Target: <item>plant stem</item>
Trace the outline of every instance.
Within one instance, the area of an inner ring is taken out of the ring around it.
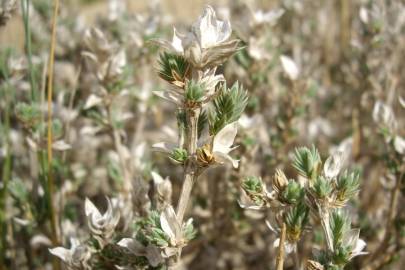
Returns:
[[[329,211],[323,207],[322,206],[318,206],[319,215],[321,222],[322,227],[324,231],[328,248],[328,250],[333,252],[334,248],[333,247],[332,233],[329,224]]]
[[[53,142],[52,129],[52,103],[53,85],[54,57],[56,38],[56,28],[59,6],[59,0],[54,0],[54,11],[52,23],[52,31],[50,51],[49,57],[48,68],[48,100],[47,98],[48,112],[47,148],[48,168],[48,195],[50,211],[51,219],[52,241],[54,246],[58,245],[59,241],[58,232],[58,227],[57,214],[56,210],[54,206],[53,197],[55,190],[55,186],[53,177],[52,162],[53,157],[52,154],[52,146]],[[53,264],[54,269],[60,269],[60,265],[58,260],[54,257]]]
[[[184,178],[181,193],[177,207],[177,213],[176,213],[179,224],[183,223],[184,216],[195,180],[197,172],[197,168],[194,160],[196,152],[197,147],[198,135],[198,117],[200,113],[200,109],[187,110],[186,113],[187,120],[186,135],[186,144],[187,150],[189,157],[185,165],[184,172]]]
[[[276,260],[276,270],[283,270],[284,260],[285,252],[285,248],[286,230],[286,224],[283,222],[281,230],[278,252]]]

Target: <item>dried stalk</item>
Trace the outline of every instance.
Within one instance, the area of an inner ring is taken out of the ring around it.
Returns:
[[[285,253],[285,248],[286,230],[286,224],[283,222],[281,230],[280,240],[279,244],[278,253],[276,260],[276,270],[283,270],[284,261]]]
[[[57,246],[59,242],[58,231],[58,227],[57,214],[56,210],[54,206],[53,197],[54,192],[55,194],[55,188],[53,176],[52,163],[53,156],[52,155],[52,104],[53,84],[54,58],[56,39],[56,28],[59,6],[59,0],[54,0],[54,11],[52,23],[52,31],[50,52],[49,56],[48,71],[49,71],[48,78],[48,97],[47,101],[48,105],[48,119],[47,142],[47,147],[48,169],[48,195],[50,210],[51,219],[52,241],[53,245]],[[60,265],[59,260],[55,257],[53,260],[53,269],[60,269]]]
[[[194,160],[197,147],[198,135],[198,118],[200,111],[199,107],[198,109],[188,110],[187,113],[187,118],[186,139],[186,145],[189,158],[186,163],[184,171],[184,178],[181,193],[177,207],[177,218],[180,224],[184,223],[183,222],[184,216],[195,180],[197,176],[197,168]]]

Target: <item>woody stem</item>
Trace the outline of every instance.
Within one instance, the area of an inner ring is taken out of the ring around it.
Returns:
[[[184,178],[181,193],[177,207],[177,219],[180,225],[182,224],[187,207],[190,197],[193,185],[196,178],[196,174],[197,168],[194,160],[196,153],[198,137],[198,117],[200,113],[200,107],[195,109],[190,109],[186,111],[187,122],[186,133],[186,145],[189,158],[186,162],[184,169]]]

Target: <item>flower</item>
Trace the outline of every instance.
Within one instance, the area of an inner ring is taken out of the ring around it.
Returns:
[[[108,207],[106,212],[102,215],[92,202],[86,197],[85,204],[85,214],[88,220],[88,225],[92,234],[103,243],[106,240],[110,240],[120,219],[120,214],[113,206],[111,200],[107,198]]]
[[[333,179],[337,177],[343,165],[344,161],[344,153],[341,151],[337,151],[337,152],[330,156],[326,161],[324,165],[323,172],[326,178],[329,179]]]
[[[393,111],[392,108],[385,104],[381,101],[377,101],[374,106],[372,114],[373,120],[380,126],[389,130],[390,132],[394,132],[397,126],[397,124],[395,116]]]
[[[289,79],[293,81],[297,79],[300,73],[300,71],[297,65],[294,61],[294,60],[287,56],[283,55],[279,57],[283,68],[286,74],[288,75]]]
[[[56,247],[48,250],[50,253],[58,257],[65,262],[69,269],[92,269],[87,265],[87,261],[91,258],[91,254],[86,246],[80,244],[78,240],[74,238],[70,238],[71,248],[67,249],[63,247]]]
[[[129,238],[124,238],[117,243],[118,245],[126,248],[136,255],[137,256],[143,256],[147,258],[149,263],[152,267],[156,267],[164,261],[163,257],[161,256],[159,248],[153,245],[147,245],[146,247],[140,243],[140,242],[135,239]]]
[[[231,147],[235,139],[237,132],[237,122],[234,122],[227,125],[214,136],[210,136],[200,139],[199,146],[197,150],[197,160],[202,167],[205,167],[211,165],[228,163],[232,164],[234,168],[237,168],[239,164],[239,161],[232,158],[229,154],[229,152],[236,148],[235,147]],[[179,147],[178,145],[174,143],[161,142],[155,144],[152,146],[155,150],[169,154],[172,154],[175,149]]]
[[[171,201],[172,189],[172,185],[170,180],[166,177],[165,179],[157,173],[153,171],[151,173],[158,197],[159,201],[163,201],[163,204],[168,203],[168,205]]]
[[[160,216],[160,223],[161,227],[164,232],[168,237],[169,241],[169,246],[164,248],[162,254],[166,258],[170,257],[176,254],[179,248],[181,248],[185,246],[189,239],[193,237],[192,225],[193,219],[191,218],[181,225],[178,221],[176,214],[172,206],[168,205],[163,211]],[[187,235],[188,232],[191,235]]]
[[[345,246],[351,248],[349,259],[350,260],[355,257],[358,256],[367,254],[367,252],[362,251],[366,246],[366,242],[363,240],[359,238],[360,230],[358,229],[353,229],[346,231],[344,235],[343,234],[342,242]]]
[[[207,6],[203,13],[195,23],[191,26],[191,31],[186,34],[179,33],[174,29],[173,37],[171,42],[159,39],[154,40],[161,46],[167,50],[184,56],[195,68],[202,69],[214,67],[220,65],[231,55],[238,50],[239,40],[232,40],[228,41],[232,32],[231,26],[229,20],[223,21],[217,20],[215,12],[211,6]]]
[[[82,52],[82,55],[85,59],[88,67],[96,76],[98,80],[104,83],[113,83],[118,81],[121,77],[124,71],[124,68],[126,64],[126,55],[124,50],[119,50],[115,44],[111,44],[100,30],[96,28],[91,28],[86,31],[84,37],[84,41],[87,51]]]
[[[230,163],[234,168],[238,168],[239,161],[232,158],[229,154],[229,152],[236,148],[231,146],[233,145],[237,132],[237,122],[234,122],[227,125],[216,134],[213,138],[209,137],[203,144],[203,146],[197,149],[197,158],[200,163],[204,166],[212,164],[219,164]],[[211,143],[207,143],[207,140],[213,142]]]

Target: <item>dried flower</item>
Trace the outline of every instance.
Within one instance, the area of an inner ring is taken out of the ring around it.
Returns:
[[[106,212],[102,215],[92,202],[86,197],[85,204],[85,214],[88,220],[88,225],[91,232],[97,239],[104,243],[110,239],[113,235],[116,227],[120,219],[120,212],[113,208],[112,202],[107,197],[107,203],[108,207]]]
[[[322,265],[318,262],[312,260],[308,260],[306,266],[306,270],[324,270],[324,266]]]
[[[172,185],[170,180],[166,177],[165,179],[157,173],[153,171],[151,173],[153,179],[154,185],[155,185],[159,201],[160,201],[164,204],[163,205],[172,203],[171,202],[172,190]]]
[[[234,122],[227,125],[222,129],[217,134],[212,137],[205,139],[205,144],[197,150],[197,154],[198,160],[202,165],[206,165],[214,163],[219,164],[230,163],[234,168],[238,168],[239,161],[232,158],[229,154],[229,152],[236,148],[231,146],[233,145],[237,132],[237,124],[238,123]],[[208,143],[211,141],[213,143]]]
[[[78,240],[72,237],[70,240],[71,246],[69,250],[63,247],[58,247],[50,249],[49,250],[50,253],[58,257],[66,263],[68,269],[75,270],[87,269],[90,270],[91,268],[87,263],[91,256],[90,252],[86,246],[80,244]]]
[[[281,193],[288,184],[288,180],[283,171],[279,169],[277,169],[275,174],[273,178],[272,185],[273,191],[274,189],[277,193]]]
[[[164,262],[164,258],[161,255],[160,250],[159,248],[155,246],[150,244],[145,247],[145,246],[135,239],[129,238],[124,238],[118,242],[117,245],[127,248],[129,250],[137,256],[143,256],[147,258],[149,263],[152,267],[155,267]]]

